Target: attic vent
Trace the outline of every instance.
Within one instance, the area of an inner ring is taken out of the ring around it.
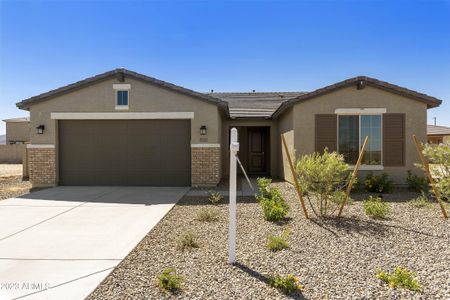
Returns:
[[[357,89],[360,90],[365,88],[366,84],[366,80],[359,80],[357,84]]]
[[[123,72],[118,72],[117,75],[117,80],[120,82],[124,82],[125,80],[125,76]]]

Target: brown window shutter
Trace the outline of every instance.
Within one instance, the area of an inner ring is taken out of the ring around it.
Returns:
[[[395,113],[388,113],[383,115],[383,162],[384,166],[405,166],[405,114]]]
[[[323,152],[327,147],[329,152],[337,151],[337,115],[333,114],[315,114],[315,151],[320,153]]]

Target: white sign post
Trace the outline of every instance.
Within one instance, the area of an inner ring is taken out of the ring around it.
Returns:
[[[235,263],[236,259],[236,195],[236,189],[237,191],[236,179],[237,175],[236,164],[237,159],[236,156],[239,150],[238,133],[236,128],[231,128],[230,149],[230,163],[229,180],[230,178],[229,187],[229,258],[228,260],[229,264]]]

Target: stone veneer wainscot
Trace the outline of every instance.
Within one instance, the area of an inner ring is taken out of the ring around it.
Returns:
[[[191,178],[192,186],[216,186],[220,181],[221,168],[220,157],[221,153],[219,144],[192,144],[191,147]]]
[[[52,145],[28,145],[27,149],[28,153],[29,165],[29,177],[34,187],[55,186],[56,184],[56,156],[55,147]]]

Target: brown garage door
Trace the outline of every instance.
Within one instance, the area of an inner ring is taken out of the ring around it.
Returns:
[[[59,176],[61,185],[89,185],[158,186],[190,186],[190,120],[82,120],[66,121],[59,121]]]

